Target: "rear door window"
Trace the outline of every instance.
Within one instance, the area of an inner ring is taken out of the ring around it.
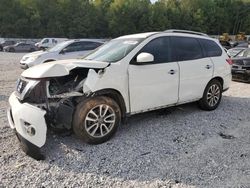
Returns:
[[[197,59],[202,58],[204,57],[201,46],[197,39],[196,38],[188,37],[171,37],[171,46],[173,50],[173,55],[172,59],[174,59],[177,61],[184,61]]]
[[[205,56],[208,57],[212,57],[221,56],[222,54],[222,50],[218,45],[217,43],[211,40],[203,39],[199,39],[200,42],[203,48]]]

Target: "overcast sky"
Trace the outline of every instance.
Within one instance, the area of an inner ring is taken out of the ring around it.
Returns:
[[[152,4],[153,3],[157,1],[159,0],[151,0]]]

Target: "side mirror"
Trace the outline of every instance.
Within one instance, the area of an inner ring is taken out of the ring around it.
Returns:
[[[155,61],[154,60],[154,56],[152,54],[144,52],[140,53],[136,58],[136,62],[139,63],[147,63]]]

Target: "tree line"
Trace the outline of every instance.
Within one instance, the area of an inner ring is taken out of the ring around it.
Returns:
[[[159,0],[152,4],[150,0],[0,0],[0,37],[42,38],[46,36],[53,37],[84,38],[84,37],[105,38],[111,38],[126,34],[153,31],[161,31],[172,28],[179,29],[193,30],[215,35],[221,34],[225,32],[232,34],[242,31],[250,34],[250,0]]]

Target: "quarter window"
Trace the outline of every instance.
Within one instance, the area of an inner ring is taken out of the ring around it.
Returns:
[[[140,53],[144,52],[152,54],[154,57],[154,63],[161,63],[170,62],[170,58],[169,43],[169,37],[162,37],[154,39],[147,44],[141,49],[139,53]]]
[[[200,42],[204,50],[205,56],[208,57],[212,57],[221,56],[222,54],[222,49],[217,45],[219,44],[215,44],[217,43],[211,40],[201,39],[199,39]]]
[[[196,59],[203,58],[203,55],[201,47],[197,39],[189,37],[171,37],[171,44],[173,51],[173,57],[171,57],[177,61],[183,61],[192,60]]]

